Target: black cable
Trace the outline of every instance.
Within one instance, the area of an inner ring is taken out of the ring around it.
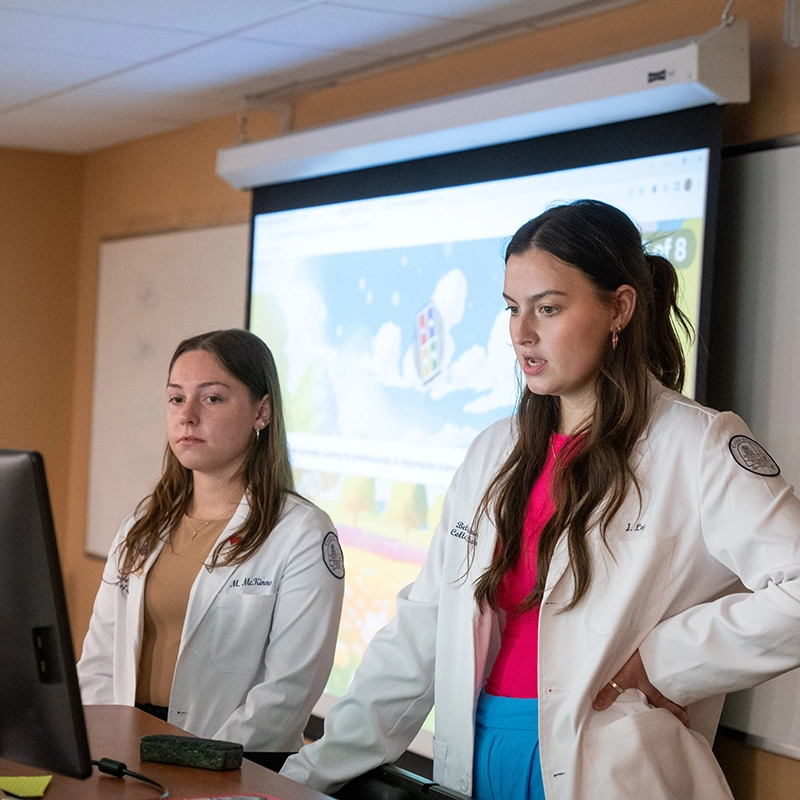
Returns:
[[[91,763],[97,767],[99,771],[113,776],[118,778],[122,778],[126,775],[151,785],[155,787],[162,792],[158,800],[163,800],[169,797],[169,792],[167,788],[157,781],[153,779],[135,772],[128,770],[127,765],[118,761],[106,758],[98,760],[92,760]]]

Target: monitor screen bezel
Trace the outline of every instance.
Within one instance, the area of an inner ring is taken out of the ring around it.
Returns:
[[[86,778],[93,772],[80,694],[63,582],[43,459],[37,451],[0,449],[0,602],[5,610],[0,623],[0,757],[75,778]]]

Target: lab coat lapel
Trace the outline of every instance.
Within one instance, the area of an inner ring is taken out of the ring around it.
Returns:
[[[217,595],[227,583],[238,568],[239,564],[231,566],[219,566],[210,571],[205,567],[201,568],[191,590],[181,640],[181,651],[201,622]],[[221,542],[227,541],[244,522],[249,512],[249,504],[244,496],[230,521],[219,537],[212,549],[212,553]]]
[[[566,535],[562,534],[558,540],[552,555],[542,601],[543,603],[547,603],[557,586],[562,583],[569,572],[569,555]]]
[[[131,646],[127,647],[128,670],[134,682],[137,674],[139,658],[143,633],[144,607],[144,593],[146,576],[160,553],[164,545],[164,541],[159,541],[150,554],[141,569],[128,577],[128,597],[126,605],[128,640]]]
[[[490,609],[480,609],[476,602],[473,614],[473,642],[474,662],[473,667],[474,681],[473,692],[476,700],[486,678],[484,674],[489,652],[494,614]],[[465,674],[469,673],[465,669]]]
[[[492,642],[493,627],[496,623],[496,616],[494,611],[487,607],[481,608],[473,598],[473,622],[472,626],[473,648],[474,698],[476,702],[485,681],[486,666]],[[471,574],[476,575],[482,574],[490,567],[496,543],[496,530],[493,526],[489,527],[484,524],[478,534],[475,558]],[[474,583],[470,580],[468,592],[474,594]],[[468,670],[464,670],[464,675],[469,674]]]
[[[557,543],[551,561],[544,593],[543,602],[547,602],[556,588],[569,572],[569,554],[566,535],[562,534]],[[647,439],[651,432],[648,424],[635,446],[630,457],[631,469],[635,471],[639,465],[647,451],[648,445]],[[664,394],[664,390],[660,383],[651,375],[649,381],[649,389],[651,393],[651,399],[654,405],[660,402]],[[595,531],[590,531],[590,535],[599,535],[599,529],[595,525]],[[632,491],[635,493],[635,489],[628,489]]]

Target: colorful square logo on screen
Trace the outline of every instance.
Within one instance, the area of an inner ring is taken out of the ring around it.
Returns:
[[[416,316],[417,359],[421,378],[424,384],[437,376],[442,371],[442,350],[438,314],[433,303],[428,303]]]

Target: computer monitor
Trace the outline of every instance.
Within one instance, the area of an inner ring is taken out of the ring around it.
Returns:
[[[40,453],[0,449],[0,757],[77,778],[87,778],[92,770],[87,736],[76,671],[65,597],[43,461]]]

